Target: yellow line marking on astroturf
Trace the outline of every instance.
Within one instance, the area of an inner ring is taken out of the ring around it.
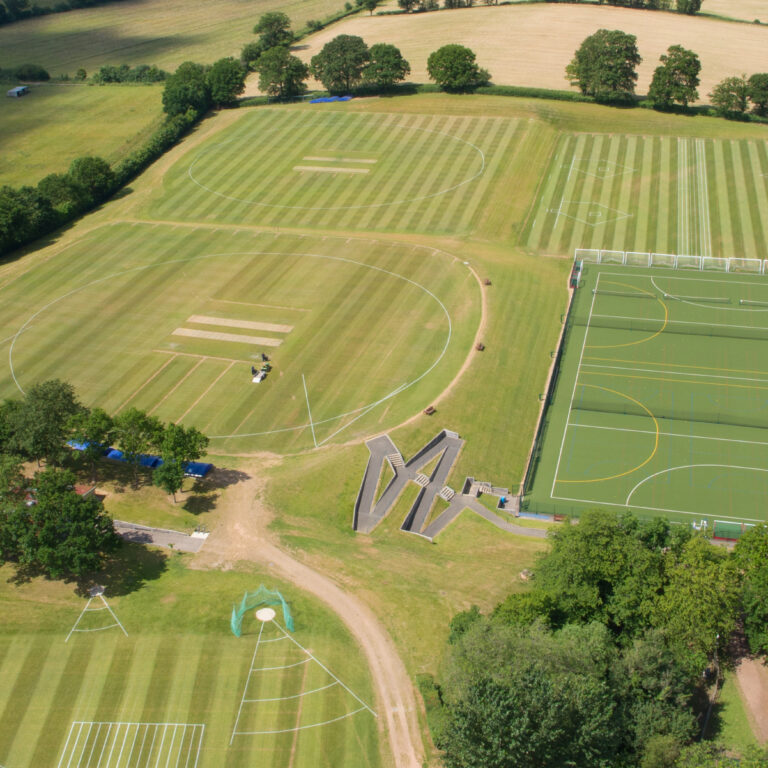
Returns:
[[[121,409],[139,394],[147,385],[169,365],[172,363],[176,356],[175,354],[153,374],[129,397],[117,408],[116,413],[119,413]]]
[[[213,298],[211,301],[223,303],[257,307],[262,308],[283,310],[303,312],[308,312],[312,310],[303,308],[275,305],[271,305],[231,300],[219,299]]]
[[[587,344],[585,348],[605,349],[631,346],[647,342],[654,339],[664,331],[668,324],[669,314],[667,305],[657,296],[653,292],[631,285],[623,283],[611,281],[604,281],[608,285],[614,285],[631,289],[652,297],[661,304],[664,311],[664,317],[662,326],[657,332],[646,338],[631,342],[621,344],[599,345],[595,345]],[[639,321],[646,318],[638,318]]]
[[[227,318],[223,318],[201,315],[191,315],[186,321],[190,323],[219,326],[280,333],[289,333],[293,330],[293,326],[281,324],[268,323],[257,321],[242,320]]]
[[[615,362],[642,365],[648,364],[669,367],[684,368],[725,372],[734,373],[732,372],[768,375],[768,370],[736,369],[713,366],[707,366],[673,363],[669,363],[654,361],[632,360],[592,356],[587,356],[584,360],[593,360],[609,362]]]
[[[148,413],[151,414],[160,407],[165,400],[176,391],[181,384],[205,361],[205,358],[200,358],[193,366],[186,375],[183,376],[166,394]]]
[[[641,376],[626,374],[618,374],[606,373],[598,371],[580,371],[580,375],[593,375],[624,378],[689,385],[700,385],[731,388],[735,388],[759,390],[768,390],[768,387],[764,386],[745,385],[729,383],[722,383],[707,381],[698,381],[669,379],[665,378]]]
[[[174,423],[179,424],[189,413],[210,391],[227,372],[231,369],[235,362],[230,362],[229,364],[219,375],[192,404]]]
[[[643,462],[631,469],[620,473],[605,477],[591,479],[569,480],[564,480],[558,479],[557,483],[582,484],[607,481],[623,477],[632,473],[640,469],[651,461],[654,457],[658,449],[660,430],[659,424],[653,413],[644,405],[634,398],[624,393],[611,389],[594,385],[582,384],[582,386],[601,390],[624,398],[633,402],[644,410],[654,422],[655,432],[653,451]]]

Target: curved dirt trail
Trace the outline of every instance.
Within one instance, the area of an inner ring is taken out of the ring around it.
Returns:
[[[379,730],[382,737],[387,739],[396,768],[422,768],[424,754],[418,719],[418,705],[413,685],[389,635],[369,608],[358,598],[344,591],[332,580],[293,558],[278,546],[267,528],[271,514],[259,498],[266,482],[259,479],[260,471],[276,462],[274,458],[265,458],[258,465],[247,467],[248,477],[224,493],[219,509],[219,520],[200,553],[193,558],[192,567],[229,569],[238,561],[251,561],[266,567],[323,601],[340,617],[362,648],[371,672],[376,698],[375,706],[379,719]]]

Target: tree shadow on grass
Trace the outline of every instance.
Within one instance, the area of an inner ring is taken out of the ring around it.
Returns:
[[[197,479],[194,484],[192,489],[192,493],[205,493],[209,492],[213,489],[221,490],[246,480],[250,477],[247,473],[237,470],[217,467],[204,478]]]
[[[88,596],[90,588],[97,584],[104,587],[106,596],[120,596],[129,594],[142,588],[146,583],[160,578],[168,567],[168,554],[155,548],[148,548],[142,544],[123,540],[122,545],[107,561],[101,571],[77,582],[77,593],[82,596]]]
[[[209,489],[205,489],[208,493],[201,493],[187,496],[183,505],[184,510],[192,514],[197,516],[207,512],[213,511],[216,507],[219,497],[219,493],[211,493]]]

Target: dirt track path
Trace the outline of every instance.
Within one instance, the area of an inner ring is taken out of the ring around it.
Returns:
[[[363,649],[373,678],[380,735],[388,740],[395,768],[422,768],[424,753],[418,718],[418,705],[413,685],[390,637],[369,608],[358,598],[345,592],[332,580],[293,558],[278,546],[267,528],[272,515],[260,498],[266,483],[260,479],[262,471],[277,460],[272,457],[264,457],[245,470],[249,477],[226,491],[219,509],[219,521],[209,537],[204,548],[192,561],[192,567],[229,569],[238,561],[252,561],[275,571],[282,577],[323,601],[340,617]]]
[[[735,668],[738,685],[747,708],[755,735],[760,743],[768,744],[768,671],[760,660],[748,657],[743,657]]]

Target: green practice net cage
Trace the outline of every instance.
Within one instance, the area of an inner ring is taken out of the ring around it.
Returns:
[[[294,632],[294,624],[289,606],[279,591],[267,589],[263,584],[256,591],[246,592],[238,605],[233,605],[231,620],[231,629],[236,637],[241,637],[243,618],[248,612],[256,609],[260,606],[281,606],[284,625],[289,631]]]

